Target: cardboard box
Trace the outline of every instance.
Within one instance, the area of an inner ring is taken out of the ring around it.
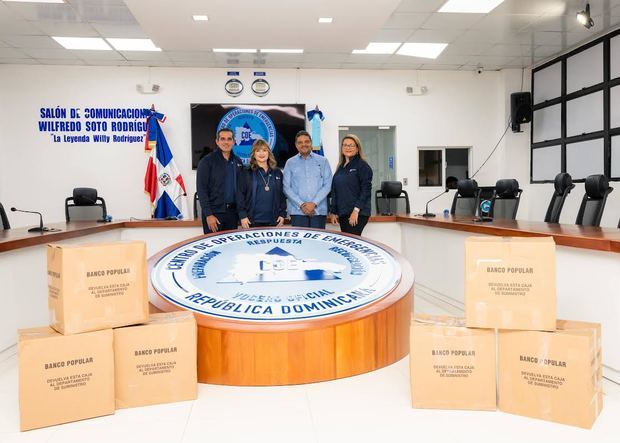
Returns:
[[[466,239],[465,246],[465,305],[466,323],[468,327],[527,330],[542,330],[551,331],[555,330],[556,314],[556,282],[555,245],[552,237],[510,238],[488,237],[471,237]]]
[[[123,408],[196,399],[197,393],[197,337],[196,322],[193,313],[183,311],[167,313],[152,314],[148,324],[114,329],[116,408]]]
[[[414,408],[462,409],[483,410],[496,410],[496,344],[495,331],[486,329],[469,329],[464,326],[465,322],[463,318],[421,315],[417,314],[411,324],[410,359],[412,402]]]
[[[18,331],[20,429],[24,431],[114,413],[114,376],[113,337],[112,330],[99,331],[75,335],[64,336],[48,327],[24,329]]]
[[[50,244],[47,249],[48,269],[48,300],[52,327],[63,334],[71,334],[141,323],[148,321],[147,277],[146,272],[146,247],[144,242],[133,241],[84,245],[68,245]]]
[[[602,367],[600,337],[600,324],[582,322],[558,321],[556,332],[527,331],[499,331],[499,409],[506,412],[590,429],[602,409]]]

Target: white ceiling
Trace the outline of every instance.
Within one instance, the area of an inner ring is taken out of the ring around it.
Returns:
[[[67,0],[65,4],[17,3],[0,1],[0,63],[23,64],[228,67],[371,69],[421,69],[472,70],[480,66],[487,70],[527,67],[540,62],[618,26],[620,22],[620,0],[590,0],[594,27],[588,30],[576,22],[575,15],[586,3],[580,0],[506,0],[489,14],[457,14],[436,12],[446,0],[318,0],[301,2],[297,0]],[[65,50],[51,36],[76,37],[151,38],[162,52],[97,51]],[[370,42],[418,42],[449,43],[443,53],[435,60],[395,55],[352,55],[352,49],[362,49]],[[238,54],[214,53],[211,49],[220,47],[269,48],[304,48],[304,54]],[[192,14],[207,14],[208,22],[193,22]],[[334,17],[332,24],[318,24],[317,17]]]

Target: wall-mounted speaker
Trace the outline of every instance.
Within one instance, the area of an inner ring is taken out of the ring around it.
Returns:
[[[511,108],[511,127],[513,132],[522,132],[520,126],[522,124],[531,122],[532,116],[532,100],[530,92],[518,92],[516,93],[512,93],[510,98]]]

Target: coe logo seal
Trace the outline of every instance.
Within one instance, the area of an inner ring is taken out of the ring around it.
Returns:
[[[400,281],[401,269],[394,257],[382,248],[358,238],[354,238],[331,232],[284,228],[249,230],[212,236],[185,244],[162,256],[152,269],[151,282],[158,294],[173,304],[198,313],[218,317],[251,321],[281,321],[320,318],[339,314],[356,309],[376,301],[388,294]]]
[[[273,151],[276,140],[276,132],[274,123],[266,113],[257,109],[251,109],[235,108],[223,116],[217,127],[218,131],[227,127],[231,129],[233,133],[235,144],[233,148],[234,153],[242,160],[244,164],[248,164],[252,145],[257,139],[264,139]]]

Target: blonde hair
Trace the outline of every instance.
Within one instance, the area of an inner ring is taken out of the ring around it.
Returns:
[[[356,145],[358,152],[357,156],[361,158],[362,160],[366,161],[363,151],[362,144],[360,140],[356,135],[352,134],[348,134],[343,137],[341,143],[339,161],[339,166],[344,166],[346,159],[343,153],[342,145],[344,144],[344,141],[348,139],[353,141]]]
[[[262,139],[258,139],[253,143],[252,148],[250,155],[250,161],[249,165],[251,170],[255,170],[259,168],[259,167],[255,158],[255,153],[260,149],[266,149],[268,153],[268,158],[267,162],[269,167],[272,169],[276,168],[277,163],[273,154],[268,144]]]

